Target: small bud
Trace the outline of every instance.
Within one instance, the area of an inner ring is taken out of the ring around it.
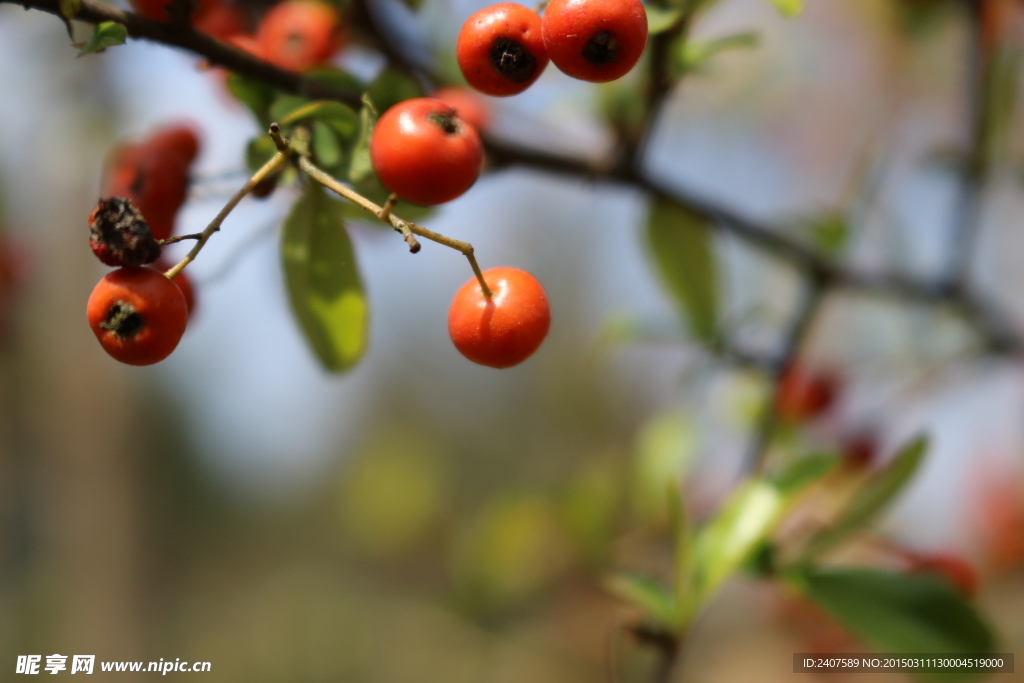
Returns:
[[[161,255],[161,246],[152,235],[148,224],[137,207],[126,197],[113,197],[101,200],[91,214],[89,219],[90,235],[90,246],[94,254],[104,263],[111,266],[140,266],[154,262]]]

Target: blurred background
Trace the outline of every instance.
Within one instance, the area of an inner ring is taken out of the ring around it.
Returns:
[[[518,170],[485,174],[471,192],[424,220],[428,227],[474,244],[482,266],[514,265],[536,274],[548,291],[555,319],[547,343],[523,366],[497,372],[465,362],[446,337],[447,306],[470,272],[460,254],[430,243],[414,257],[395,234],[363,222],[350,225],[373,315],[370,351],[355,369],[340,378],[320,370],[288,311],[277,248],[280,223],[297,193],[283,189],[267,201],[245,200],[190,269],[200,302],[182,344],[169,360],[150,369],[121,366],[101,351],[84,319],[84,303],[103,270],[86,248],[86,218],[97,197],[103,158],[112,145],[182,118],[199,124],[204,143],[178,233],[199,232],[244,180],[243,152],[257,125],[194,56],[138,40],[80,60],[55,17],[0,5],[0,210],[4,256],[0,310],[0,660],[6,668],[18,654],[96,654],[98,660],[210,660],[209,681],[484,682],[644,681],[653,658],[621,631],[630,613],[602,588],[607,573],[624,568],[665,571],[664,512],[651,502],[665,480],[686,478],[685,495],[699,515],[711,512],[736,480],[765,387],[762,376],[715,360],[690,340],[653,271],[642,231],[648,199],[629,187]],[[855,214],[842,258],[870,272],[894,267],[927,278],[944,267],[957,185],[947,152],[965,145],[966,22],[953,6],[917,17],[922,0],[811,1],[800,19],[786,21],[764,0],[719,2],[694,28],[700,39],[755,31],[759,44],[718,56],[673,93],[647,163],[672,186],[687,187],[800,235],[805,226],[840,211]],[[805,356],[842,378],[836,406],[801,435],[795,448],[838,450],[853,433],[871,433],[882,457],[912,434],[926,430],[934,439],[927,466],[883,526],[890,537],[921,551],[953,552],[967,559],[983,577],[978,601],[1009,653],[1024,642],[1024,366],[979,353],[970,329],[944,309],[844,295],[830,297],[811,333]],[[737,579],[694,628],[678,680],[775,680],[791,677],[791,653],[811,649],[821,623],[796,613],[777,587]],[[612,143],[598,112],[614,87],[575,82],[551,67],[530,91],[513,99],[489,101],[495,134],[568,153],[594,155]],[[1024,322],[1020,114],[1013,114],[1005,154],[988,185],[972,280],[1002,305],[1017,328]],[[800,281],[782,264],[720,234],[725,315],[754,350],[775,353],[800,293]],[[374,4],[404,35],[408,54],[449,57],[461,22],[484,1],[428,0],[418,15],[389,0]],[[382,66],[375,56],[354,46],[338,62],[367,78]]]

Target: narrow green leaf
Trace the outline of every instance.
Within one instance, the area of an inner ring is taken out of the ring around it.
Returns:
[[[757,549],[773,530],[781,517],[786,501],[778,489],[764,481],[751,481],[741,487],[712,521],[701,530],[695,541],[696,598],[700,600],[709,596],[733,573],[748,561]]]
[[[810,569],[796,577],[795,585],[811,599],[858,637],[888,653],[989,653],[994,647],[994,635],[970,604],[946,582],[934,576],[895,573],[881,570],[853,568]],[[973,672],[951,673],[951,677],[942,676],[942,680],[963,680],[976,676]]]
[[[125,44],[127,36],[127,30],[124,25],[114,22],[102,22],[97,24],[91,37],[84,47],[80,50],[77,56],[80,57],[105,50],[105,48]]]
[[[282,241],[282,256],[286,284],[293,311],[312,349],[325,368],[332,372],[341,372],[352,366],[362,355],[366,347],[368,330],[368,308],[357,266],[355,254],[344,225],[338,205],[327,197],[319,185],[310,184],[293,208],[285,223]]]
[[[1018,77],[1023,56],[1019,50],[1004,47],[996,51],[992,57],[987,61],[984,74],[982,127],[979,132],[981,136],[980,145],[986,156],[985,163],[992,164],[1008,149],[1007,138],[1014,116],[1018,95]]]
[[[693,536],[690,522],[682,496],[681,486],[677,482],[669,488],[668,499],[671,535],[673,546],[673,589],[675,600],[676,627],[683,627],[692,612],[694,595],[693,586],[694,575],[693,556]]]
[[[648,222],[648,240],[661,278],[688,318],[690,331],[700,339],[710,342],[717,338],[718,284],[717,263],[708,219],[683,206],[659,197],[652,202]]]
[[[837,523],[811,540],[804,558],[812,558],[842,540],[855,530],[864,526],[886,508],[913,477],[917,471],[926,453],[928,445],[928,438],[921,435],[902,448],[889,466],[869,480],[851,502]]]
[[[791,463],[773,478],[773,482],[783,495],[796,495],[821,478],[837,464],[839,460],[835,455],[816,455],[802,458]]]
[[[59,5],[61,14],[65,19],[70,20],[76,16],[80,10],[82,5],[82,0],[59,0]]]
[[[271,87],[257,80],[247,78],[233,73],[228,76],[226,83],[229,92],[252,113],[263,129],[268,128],[271,122],[270,109],[276,99],[276,91]]]
[[[757,33],[747,32],[727,36],[714,40],[701,42],[687,41],[680,44],[678,54],[679,65],[685,71],[692,71],[697,69],[710,58],[724,51],[743,48],[753,48],[759,45],[761,39]]]
[[[652,36],[670,29],[679,19],[683,13],[682,8],[676,7],[662,7],[654,5],[647,5],[646,10],[648,25],[648,34]]]
[[[332,101],[316,101],[294,108],[276,120],[283,126],[287,126],[302,120],[308,120],[320,121],[330,126],[341,139],[348,141],[356,132],[359,122],[358,114],[349,107],[341,103]]]
[[[310,104],[310,99],[287,94],[281,94],[275,98],[269,109],[269,114],[271,121],[275,121],[282,125],[285,125],[284,121],[292,114]]]
[[[369,144],[377,117],[377,111],[369,97],[364,96],[356,133],[352,144],[345,155],[348,162],[346,177],[350,182],[356,183],[364,181],[373,176],[373,169],[369,153]]]
[[[802,13],[803,9],[803,0],[768,0],[783,16],[790,17],[795,17]]]
[[[675,630],[677,618],[674,596],[669,588],[650,578],[626,574],[619,574],[608,579],[606,586],[611,593],[640,609],[654,624],[670,630]]]

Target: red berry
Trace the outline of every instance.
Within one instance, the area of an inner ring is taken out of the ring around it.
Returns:
[[[831,407],[839,393],[840,381],[836,374],[810,369],[795,363],[784,371],[780,378],[776,406],[779,417],[783,420],[792,423],[800,423],[819,416]]]
[[[436,90],[431,97],[442,101],[454,110],[459,117],[479,131],[487,127],[490,120],[490,112],[486,104],[480,96],[464,88],[452,87],[447,87]]]
[[[859,431],[845,438],[842,445],[842,458],[844,463],[853,468],[860,469],[869,467],[877,460],[879,448],[879,442],[876,434],[870,431]]]
[[[129,0],[129,4],[136,13],[151,20],[166,22],[170,20],[166,10],[173,0]]]
[[[264,16],[257,31],[257,40],[264,57],[272,63],[282,68],[300,72],[327,61],[340,49],[344,41],[343,25],[336,9],[327,3],[316,0],[286,0],[271,8]]]
[[[151,263],[160,257],[161,246],[153,237],[149,227],[139,211],[129,199],[122,197],[114,197],[107,199],[101,199],[89,217],[90,236],[90,246],[94,254],[104,263],[111,266],[139,266]]]
[[[483,164],[483,146],[477,131],[460,118],[451,107],[439,100],[431,98],[414,98],[396,104],[385,112],[374,128],[370,145],[371,160],[375,171],[382,184],[405,200],[422,205],[435,205],[449,201],[463,194],[477,179]]]
[[[175,349],[185,330],[188,314],[185,298],[178,286],[160,272],[147,267],[138,268],[124,267],[107,274],[94,288],[87,305],[87,316],[94,333],[107,353],[117,360],[132,365],[149,365],[164,359]]]
[[[186,271],[181,271],[171,280],[181,291],[185,299],[190,320],[196,307],[196,302],[194,285]],[[154,268],[162,272],[169,270],[174,265],[162,259],[154,264]]]
[[[528,358],[539,348],[549,329],[551,320],[550,307],[545,291],[539,281],[527,272],[515,268],[499,267],[483,272],[484,278],[493,295],[490,299],[484,296],[477,278],[473,277],[458,290],[450,307],[448,321],[449,334],[459,352],[473,362],[495,368],[506,368],[519,364]]]
[[[192,20],[193,27],[199,31],[221,40],[225,40],[234,35],[244,33],[246,29],[246,18],[240,3],[227,0],[204,0]]]
[[[540,76],[549,61],[544,42],[541,18],[535,11],[521,5],[506,2],[493,5],[476,12],[465,22],[458,37],[456,49],[457,60],[467,82],[478,91],[495,96],[508,96],[522,92]]]
[[[194,162],[199,152],[200,146],[200,140],[197,127],[189,123],[179,123],[165,126],[157,130],[148,140],[149,146],[154,150],[164,153],[179,156],[188,166]]]
[[[544,11],[543,22],[544,43],[551,61],[562,71],[571,77],[592,82],[605,82],[617,79],[629,72],[643,53],[649,33],[645,9],[639,0],[551,0]]]
[[[911,565],[911,571],[917,573],[932,574],[948,582],[962,594],[968,597],[973,597],[977,592],[979,580],[975,570],[964,560],[956,555],[939,553],[931,554],[922,554],[912,553],[908,558]]]
[[[186,200],[191,160],[198,151],[198,138],[193,130],[185,126],[172,126],[160,130],[149,139],[141,143],[125,145],[118,148],[111,154],[101,192],[102,196],[126,197],[132,200],[147,222],[154,239],[166,239],[171,235],[177,213]]]
[[[256,37],[242,33],[227,37],[226,42],[243,51],[253,55],[261,59],[265,59],[264,51],[260,43]]]

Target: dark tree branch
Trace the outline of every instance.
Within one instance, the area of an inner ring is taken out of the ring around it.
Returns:
[[[964,97],[966,102],[970,143],[961,177],[953,213],[952,234],[946,279],[953,288],[962,288],[967,281],[979,229],[982,206],[982,196],[988,173],[988,156],[986,148],[988,106],[985,79],[986,72],[992,68],[991,55],[987,55],[982,35],[982,8],[980,0],[966,0],[964,4],[968,19],[968,45],[966,58],[967,74]]]
[[[304,78],[300,74],[282,69],[231,45],[213,38],[184,25],[153,21],[95,0],[82,0],[82,7],[75,20],[94,24],[110,21],[124,24],[129,36],[183,49],[202,57],[212,64],[222,66],[232,71],[258,80],[287,92],[306,96],[316,99],[333,99],[359,106],[359,98],[351,93],[324,83]],[[22,3],[11,0],[0,0],[4,3],[19,5],[27,9],[37,9],[60,17],[59,0],[28,0]]]

